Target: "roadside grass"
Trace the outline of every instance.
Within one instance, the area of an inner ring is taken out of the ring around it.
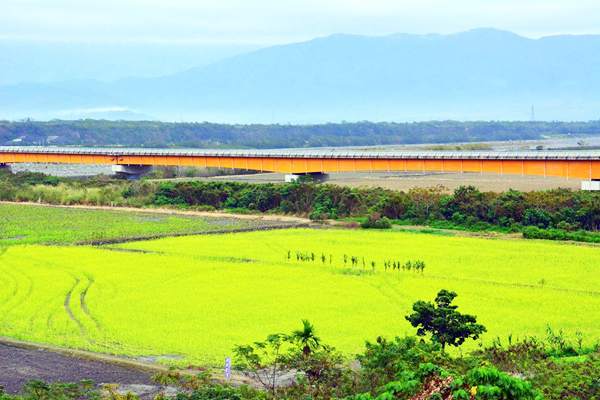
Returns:
[[[405,318],[416,300],[431,301],[441,288],[458,292],[456,302],[461,312],[477,315],[478,321],[489,329],[480,342],[469,342],[463,347],[471,349],[491,344],[495,337],[534,335],[544,337],[548,325],[573,337],[580,331],[587,345],[593,345],[600,336],[600,276],[597,272],[600,256],[597,249],[542,241],[500,240],[442,236],[400,231],[324,230],[296,229],[290,230],[167,238],[111,246],[124,251],[85,247],[22,245],[10,246],[0,258],[0,335],[57,345],[132,356],[149,355],[184,355],[183,364],[220,365],[234,345],[263,340],[267,334],[294,330],[301,319],[310,319],[323,340],[348,354],[361,351],[365,340],[415,333]],[[407,262],[421,259],[426,265],[424,273],[383,267],[386,261]],[[298,261],[296,253],[315,254],[314,261]],[[352,255],[361,260],[356,267],[350,265]]]

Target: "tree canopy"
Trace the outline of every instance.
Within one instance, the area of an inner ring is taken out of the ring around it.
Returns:
[[[406,317],[413,327],[417,327],[417,336],[425,336],[428,332],[432,335],[431,340],[440,343],[444,350],[446,345],[459,346],[465,342],[467,338],[477,339],[479,335],[487,331],[484,326],[476,323],[476,317],[468,314],[462,314],[456,310],[459,307],[451,304],[457,294],[443,289],[437,295],[434,305],[430,302],[420,301],[415,302],[412,308],[414,313]]]

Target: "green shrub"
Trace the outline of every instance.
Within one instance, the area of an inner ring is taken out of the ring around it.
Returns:
[[[373,212],[365,217],[360,223],[361,227],[367,229],[391,229],[391,224],[390,220],[386,217],[382,217],[378,212]]]

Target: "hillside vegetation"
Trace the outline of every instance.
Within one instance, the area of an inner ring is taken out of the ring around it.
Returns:
[[[333,146],[370,146],[379,145],[516,140],[537,139],[549,135],[600,135],[600,121],[578,122],[516,122],[500,121],[484,122],[434,121],[409,123],[367,122],[308,125],[265,125],[259,124],[235,125],[208,123],[173,123],[149,121],[117,121],[95,120],[63,121],[58,120],[46,122],[24,120],[14,122],[0,121],[0,144],[23,145],[65,145],[151,147],[234,148],[295,148]]]

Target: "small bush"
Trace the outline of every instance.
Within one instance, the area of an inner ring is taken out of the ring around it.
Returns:
[[[391,229],[391,224],[390,220],[386,217],[382,218],[380,213],[374,212],[365,217],[360,224],[361,227],[367,229]]]

